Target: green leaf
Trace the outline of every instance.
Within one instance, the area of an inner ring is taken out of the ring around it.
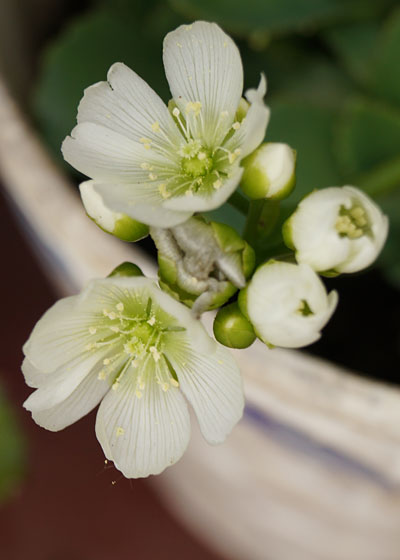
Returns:
[[[300,199],[313,189],[340,184],[340,174],[332,151],[333,129],[336,118],[336,111],[332,108],[315,106],[311,102],[275,100],[271,105],[271,121],[267,131],[267,141],[286,142],[298,152],[296,176],[296,187],[289,199],[289,204],[297,203]],[[283,201],[284,206],[287,201]]]
[[[328,45],[343,64],[346,69],[355,81],[364,85],[368,85],[371,80],[371,67],[372,61],[375,55],[377,46],[376,42],[380,28],[379,21],[375,21],[357,22],[338,26],[328,29],[323,33],[323,37]]]
[[[386,22],[378,41],[376,51],[374,64],[371,69],[372,82],[372,86],[376,94],[389,101],[400,106],[400,74],[399,70],[400,50],[400,10],[397,10]]]
[[[107,70],[115,62],[120,61],[125,63],[133,69],[151,85],[166,101],[170,97],[162,63],[162,39],[171,26],[175,27],[181,21],[166,7],[160,6],[145,18],[140,19],[136,14],[137,5],[133,3],[130,10],[124,8],[124,2],[115,10],[106,6],[72,23],[57,40],[45,53],[41,75],[37,87],[34,102],[34,113],[44,137],[54,154],[58,155],[61,161],[60,150],[61,142],[76,124],[77,107],[85,87],[106,79]],[[151,7],[155,2],[150,2]],[[150,19],[155,16],[155,20]]]
[[[368,99],[359,98],[351,100],[347,103],[338,121],[335,143],[338,160],[348,180],[355,180],[359,174],[364,174],[400,154],[400,112]]]
[[[25,443],[21,434],[12,410],[1,387],[0,390],[0,502],[4,501],[13,493],[20,482],[24,473],[25,457]]]
[[[239,35],[263,32],[277,32],[297,30],[324,25],[329,22],[350,18],[371,17],[382,9],[381,4],[377,4],[372,0],[343,0],[253,0],[204,0],[200,2],[196,0],[170,0],[170,4],[179,12],[191,20],[202,19],[219,23],[226,29]],[[383,5],[389,3],[384,1]]]

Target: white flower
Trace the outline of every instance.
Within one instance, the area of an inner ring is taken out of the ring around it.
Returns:
[[[263,76],[257,90],[249,90],[246,94],[249,103],[241,98],[243,86],[243,71],[239,51],[233,42],[216,24],[197,22],[192,25],[185,25],[168,34],[164,41],[164,65],[173,98],[167,107],[157,95],[137,74],[121,63],[114,64],[108,72],[107,81],[98,83],[86,89],[78,110],[78,124],[64,142],[62,148],[64,158],[77,169],[93,179],[93,187],[111,210],[127,214],[133,218],[152,226],[170,227],[183,222],[194,213],[213,209],[223,204],[236,188],[242,175],[239,162],[257,147],[264,137],[270,113],[262,101],[266,91],[266,82]]]
[[[350,186],[328,188],[313,192],[301,201],[297,209],[284,226],[284,234],[285,240],[296,252],[296,258],[298,262],[308,264],[315,270],[323,272],[344,273],[352,273],[363,269],[370,265],[378,256],[385,242],[388,232],[388,220],[377,205],[363,192]]]
[[[278,200],[288,196],[294,187],[295,183],[296,152],[287,144],[270,142],[261,145],[243,161],[244,172],[241,183],[241,187],[244,193],[253,199],[261,199],[265,198]]]
[[[105,454],[126,477],[141,477],[159,473],[181,457],[187,445],[190,433],[189,413],[183,394],[188,400],[196,413],[204,438],[212,444],[222,442],[241,416],[244,403],[240,373],[230,354],[209,337],[199,321],[195,320],[187,308],[159,289],[153,281],[142,277],[113,277],[103,280],[95,280],[79,295],[62,299],[46,312],[37,324],[24,348],[25,358],[23,368],[26,382],[37,389],[24,404],[38,424],[52,431],[58,431],[78,420],[101,402],[97,415],[96,434]]]
[[[242,311],[250,320],[258,337],[269,345],[296,348],[310,344],[320,338],[322,329],[333,313],[337,304],[338,296],[336,291],[332,291],[328,295],[323,284],[317,274],[307,264],[294,264],[274,261],[270,261],[258,268],[246,289],[240,293],[239,304]]]

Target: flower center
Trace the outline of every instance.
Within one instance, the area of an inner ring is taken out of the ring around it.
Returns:
[[[95,325],[90,326],[88,330],[94,341],[85,346],[85,351],[95,351],[105,346],[110,348],[108,355],[103,361],[103,366],[98,375],[99,381],[110,380],[113,390],[118,390],[123,377],[130,370],[132,376],[132,368],[136,373],[133,377],[136,398],[141,398],[146,387],[149,383],[156,382],[164,392],[179,385],[176,375],[169,366],[166,358],[163,353],[165,344],[165,335],[169,332],[174,331],[178,333],[186,330],[176,324],[174,319],[166,313],[154,306],[151,297],[140,303],[135,299],[117,302],[113,309],[107,308],[102,310],[102,319]]]
[[[350,209],[348,209],[341,205],[338,218],[335,225],[336,229],[341,237],[347,237],[351,239],[357,239],[369,232],[369,226],[367,216],[365,210],[361,205],[354,204]]]
[[[183,172],[191,177],[196,178],[204,176],[208,174],[211,170],[213,166],[213,161],[210,155],[209,151],[205,150],[201,146],[198,151],[189,157],[185,156],[183,158],[181,164]],[[193,142],[198,142],[196,141],[190,141]]]

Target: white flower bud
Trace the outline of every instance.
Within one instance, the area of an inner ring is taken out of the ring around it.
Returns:
[[[301,347],[312,343],[319,339],[321,335],[320,331],[328,321],[336,308],[338,297],[337,292],[333,291],[328,294],[318,275],[307,265],[303,264],[299,265],[272,260],[259,267],[246,289],[239,294],[239,305],[242,312],[249,318],[258,337],[268,345],[295,348]]]
[[[83,204],[88,215],[101,229],[125,241],[138,241],[149,234],[149,227],[122,213],[113,211],[104,204],[102,197],[98,194],[94,188],[94,183],[91,181],[86,181],[80,185],[80,191]]]
[[[244,169],[241,184],[242,189],[251,199],[261,199],[265,198],[274,199],[281,199],[288,196],[292,190],[295,184],[295,175],[296,153],[289,145],[282,143],[264,143],[242,162]]]
[[[283,233],[286,243],[296,251],[296,258],[299,263],[307,263],[316,271],[331,273],[352,273],[363,269],[370,265],[378,256],[385,242],[388,232],[388,219],[379,208],[365,193],[351,186],[333,187],[313,192],[301,201],[297,209],[285,224]]]

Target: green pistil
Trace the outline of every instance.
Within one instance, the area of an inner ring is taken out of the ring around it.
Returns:
[[[357,239],[369,232],[369,226],[367,216],[364,208],[358,205],[353,205],[350,209],[346,209],[343,205],[340,209],[338,218],[335,225],[336,229],[341,237],[347,237],[350,239]]]
[[[204,176],[209,173],[212,168],[213,164],[212,158],[208,156],[205,152],[201,152],[194,157],[187,159],[182,159],[182,169],[184,173],[194,178],[198,178]],[[201,156],[201,158],[198,157]]]
[[[311,309],[307,301],[303,299],[300,304],[299,309],[298,307],[298,312],[302,315],[306,317],[306,316],[313,315],[314,313]]]

